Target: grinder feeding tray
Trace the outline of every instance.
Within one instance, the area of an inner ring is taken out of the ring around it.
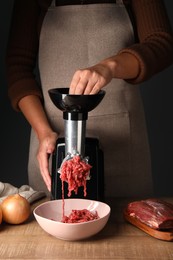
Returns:
[[[91,165],[90,174],[91,177],[87,186],[87,194],[86,198],[90,199],[101,200],[103,199],[104,187],[104,172],[103,153],[99,147],[99,140],[96,138],[86,137],[86,122],[88,118],[88,113],[96,107],[101,101],[105,95],[105,91],[101,90],[98,94],[92,95],[73,95],[69,94],[69,88],[55,88],[48,91],[50,97],[55,106],[63,112],[64,126],[64,138],[58,138],[56,148],[52,158],[52,199],[62,199],[62,185],[60,177],[61,166],[62,166],[64,161],[72,159],[75,155],[79,155],[81,159],[85,161]],[[84,195],[83,190],[79,188],[78,194],[72,194],[71,197],[77,197],[82,198]],[[67,197],[68,191],[68,186],[65,182],[64,189],[64,197]]]

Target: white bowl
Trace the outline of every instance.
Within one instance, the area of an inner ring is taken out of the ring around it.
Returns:
[[[41,204],[34,209],[33,213],[37,221],[41,228],[49,234],[57,238],[64,240],[79,240],[84,239],[90,237],[94,235],[103,229],[107,222],[109,218],[111,210],[109,205],[99,201],[90,200],[86,199],[69,199],[64,199],[65,205],[65,215],[69,217],[69,215],[73,209],[78,210],[86,209],[90,211],[97,211],[99,218],[91,221],[79,223],[65,223],[61,222],[62,218],[62,200],[52,200]]]

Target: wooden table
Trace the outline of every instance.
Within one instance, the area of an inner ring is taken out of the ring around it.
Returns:
[[[8,225],[4,223],[0,227],[0,259],[15,259],[19,260],[30,259],[52,259],[75,260],[90,259],[88,260],[97,259],[99,260],[106,259],[122,260],[127,259],[138,260],[142,259],[144,260],[148,259],[155,260],[173,260],[173,242],[162,241],[152,237],[132,225],[124,220],[122,212],[126,204],[132,200],[122,199],[112,199],[107,200],[112,210],[110,218],[104,229],[98,234],[90,239],[74,242],[60,240],[49,235],[43,231],[35,220],[33,214],[27,223],[19,225]],[[44,201],[42,200],[34,204],[33,208]],[[167,201],[173,202],[173,198],[167,198]]]

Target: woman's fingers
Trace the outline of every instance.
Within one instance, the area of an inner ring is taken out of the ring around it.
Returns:
[[[49,169],[49,158],[50,156],[53,152],[54,151],[57,138],[57,134],[55,133],[51,133],[50,135],[46,135],[41,141],[40,139],[39,150],[38,148],[37,158],[39,165],[40,171],[44,181],[49,191],[51,191],[51,179]]]
[[[74,76],[70,85],[70,92],[68,93],[73,94],[79,95],[86,94],[91,94],[91,91],[93,94],[96,90],[96,88],[94,88],[98,81],[99,75],[96,74],[91,71],[87,70],[82,70],[84,71],[77,71],[74,75]]]
[[[110,71],[105,66],[101,65],[95,65],[93,67],[81,70],[77,70],[74,75],[71,82],[70,87],[69,93],[72,94],[76,94],[80,95],[85,94],[95,94],[99,92],[101,88],[102,88],[112,79]]]

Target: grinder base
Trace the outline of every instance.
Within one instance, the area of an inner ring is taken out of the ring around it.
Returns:
[[[99,147],[99,142],[97,138],[85,138],[85,156],[89,156],[89,160],[88,162],[92,167],[90,170],[90,174],[91,178],[87,182],[87,195],[85,198],[88,199],[103,201],[104,199],[104,158],[102,150]],[[62,185],[60,177],[60,175],[58,171],[65,156],[65,139],[63,138],[59,138],[56,145],[56,149],[53,154],[52,159],[52,177],[51,175],[52,180],[51,197],[53,199],[62,199]],[[71,198],[84,198],[84,197],[83,187],[80,187],[78,191],[78,195],[73,192],[72,193]],[[64,198],[68,198],[68,184],[64,182]]]

